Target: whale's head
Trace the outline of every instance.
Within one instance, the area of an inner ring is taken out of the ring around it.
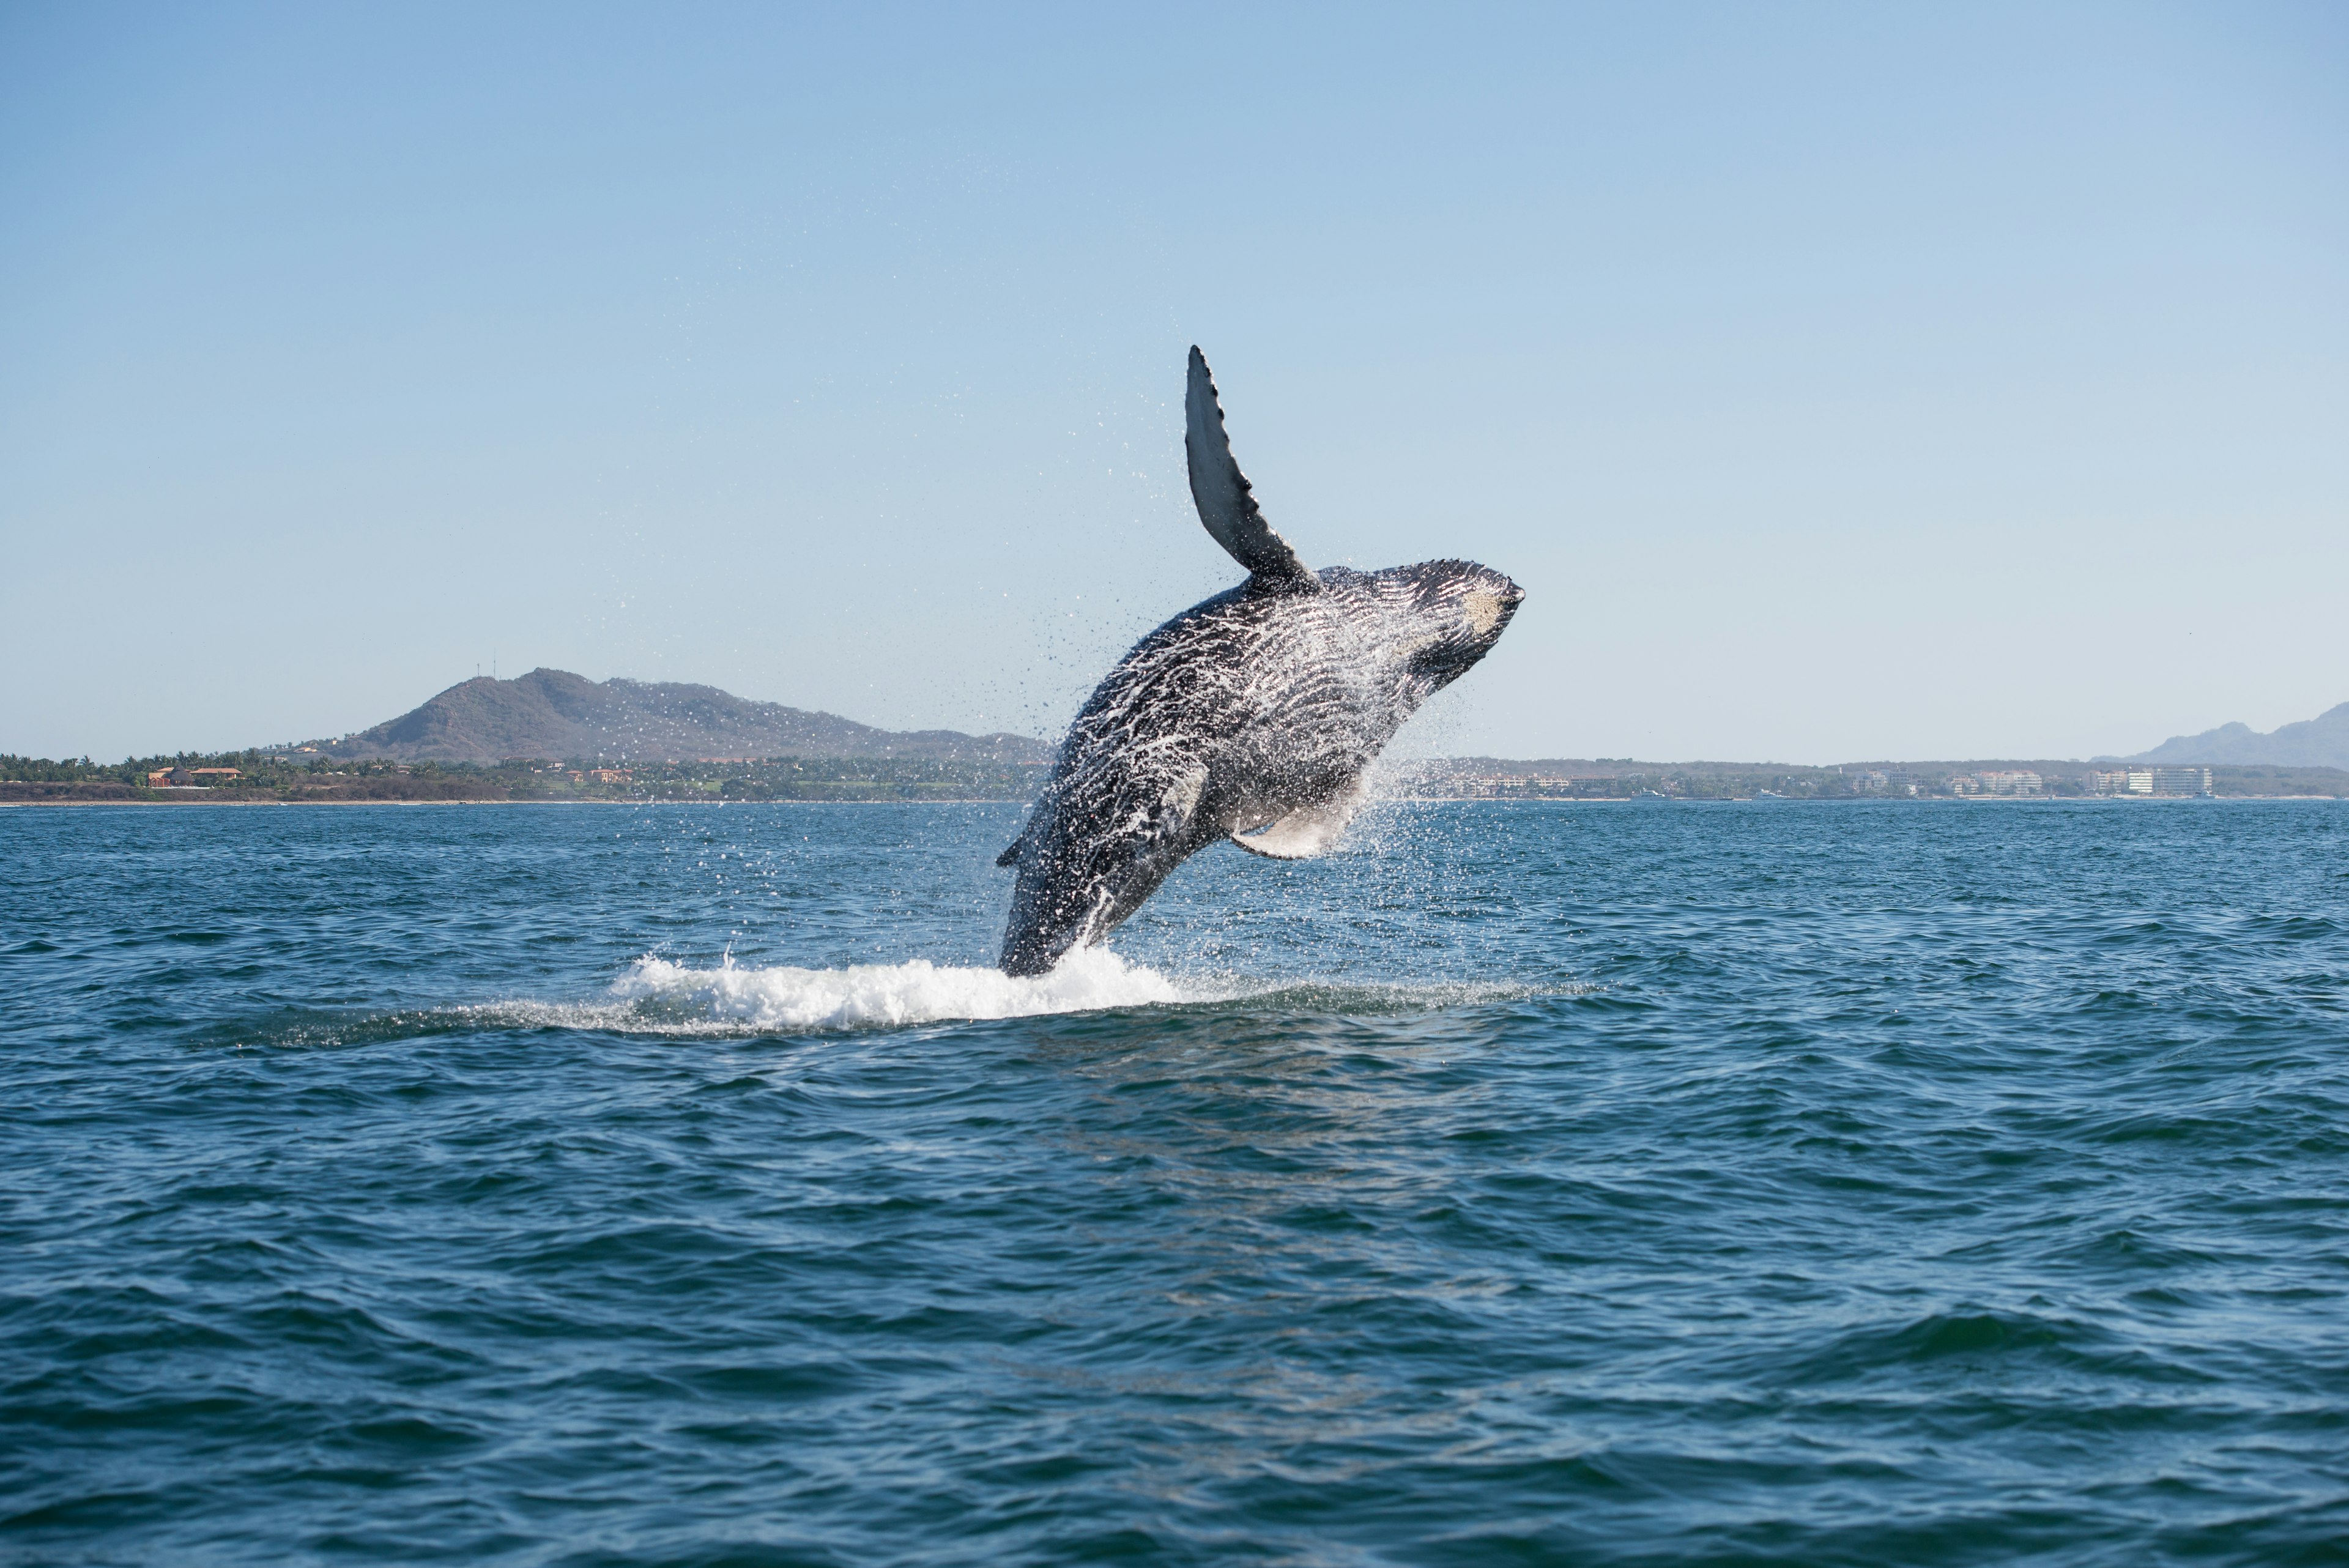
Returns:
[[[1438,560],[1390,569],[1373,574],[1393,622],[1392,656],[1404,663],[1423,696],[1433,694],[1465,672],[1493,649],[1525,595],[1508,576],[1471,561]]]

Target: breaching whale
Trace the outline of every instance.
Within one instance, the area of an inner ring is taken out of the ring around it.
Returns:
[[[1364,770],[1423,702],[1469,669],[1495,646],[1523,597],[1510,578],[1475,563],[1443,559],[1366,574],[1340,566],[1311,572],[1263,517],[1229,447],[1217,390],[1200,349],[1189,351],[1185,442],[1191,493],[1206,530],[1251,574],[1247,582],[1193,607],[1146,635],[1101,683],[1071,725],[1050,779],[1019,836],[997,861],[1018,871],[999,964],[1010,975],[1043,974],[1072,949],[1098,941],[1131,915],[1186,857],[1225,836],[1256,853],[1287,859],[1314,856],[1333,844],[1358,804]]]

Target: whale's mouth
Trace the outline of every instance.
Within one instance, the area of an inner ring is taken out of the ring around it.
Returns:
[[[1454,578],[1437,599],[1444,621],[1441,628],[1407,644],[1410,662],[1418,672],[1433,680],[1439,688],[1457,679],[1490,652],[1512,619],[1524,597],[1524,591],[1509,578],[1479,566],[1464,587]]]
[[[1467,630],[1467,641],[1474,651],[1471,663],[1491,650],[1514,618],[1525,597],[1523,588],[1501,574],[1486,572],[1484,579],[1462,596],[1461,606]]]

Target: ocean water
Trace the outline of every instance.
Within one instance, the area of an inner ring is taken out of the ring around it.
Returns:
[[[0,1563],[2305,1563],[2349,1562],[2349,806],[2289,803],[1391,805],[1329,861],[1282,865],[1221,849],[1195,858],[1105,951],[1037,981],[993,974],[1013,808],[806,805],[16,809],[0,824]]]

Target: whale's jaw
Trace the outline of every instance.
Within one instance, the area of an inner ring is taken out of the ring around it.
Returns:
[[[1009,937],[998,967],[1013,978],[1032,978],[1050,973],[1069,953],[1091,943],[1078,941],[1079,930],[1073,928],[1056,933],[1041,929],[1031,929],[1015,937]]]
[[[1066,818],[1055,824],[1057,842],[1034,863],[1021,863],[999,967],[1013,977],[1032,977],[1050,972],[1071,951],[1104,939],[1151,895],[1177,865],[1205,842],[1194,823],[1166,841],[1147,846],[1120,865],[1112,857],[1084,853],[1088,846],[1066,830]]]

